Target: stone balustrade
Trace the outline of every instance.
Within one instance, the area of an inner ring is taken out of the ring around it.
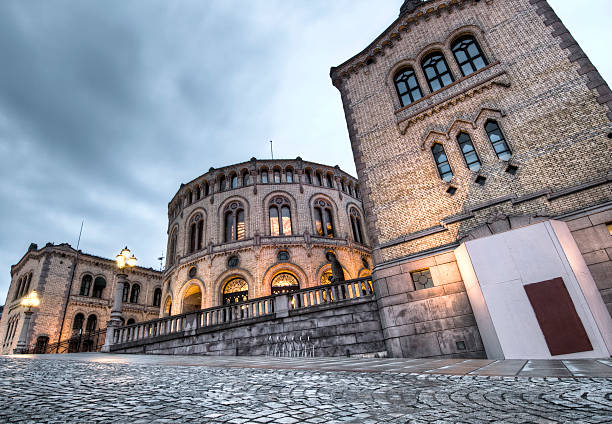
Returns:
[[[374,292],[370,276],[333,284],[319,286],[299,290],[291,293],[259,298],[242,302],[205,309],[190,313],[170,316],[115,328],[112,341],[113,345],[132,344],[164,336],[193,334],[200,329],[219,327],[241,321],[267,317],[271,319],[276,318],[287,317],[292,310],[302,310],[318,306],[360,298],[373,297]]]

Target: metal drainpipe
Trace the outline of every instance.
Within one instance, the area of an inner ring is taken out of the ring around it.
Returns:
[[[55,354],[59,353],[59,348],[61,340],[62,333],[68,306],[75,274],[78,261],[80,254],[80,250],[77,250],[75,261],[72,269],[69,286],[64,307],[63,313],[58,340],[56,351]]]

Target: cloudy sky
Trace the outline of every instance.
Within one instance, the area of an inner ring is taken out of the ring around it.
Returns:
[[[110,258],[127,243],[145,266],[159,267],[158,257],[166,248],[167,204],[180,185],[211,168],[256,158],[269,158],[269,140],[275,140],[275,157],[302,158],[335,165],[355,174],[340,97],[328,76],[330,66],[339,64],[364,48],[395,19],[403,0],[132,0],[80,1],[6,0],[0,1],[0,233],[0,303],[5,299],[10,281],[10,266],[20,259],[30,243],[69,242],[75,247],[82,218],[85,222],[81,244],[83,251]],[[611,10],[608,0],[549,0],[607,80],[612,82],[612,60],[609,53]]]

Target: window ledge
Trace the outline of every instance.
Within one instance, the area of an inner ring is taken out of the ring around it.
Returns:
[[[415,102],[401,108],[395,111],[396,119],[399,128],[402,134],[405,134],[407,129],[414,123],[443,109],[451,102],[461,101],[494,85],[509,87],[510,83],[506,70],[500,65],[500,62],[493,63],[434,92],[427,95]]]

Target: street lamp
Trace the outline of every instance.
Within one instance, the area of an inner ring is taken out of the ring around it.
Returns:
[[[117,276],[117,284],[115,290],[114,300],[110,315],[110,319],[107,323],[105,342],[102,348],[102,352],[110,352],[110,347],[114,342],[114,336],[115,328],[123,326],[121,320],[123,300],[123,292],[124,288],[127,283],[127,271],[136,265],[137,259],[126,246],[116,257],[116,262],[118,270]]]
[[[31,292],[20,301],[20,305],[28,308],[24,313],[24,321],[16,348],[14,349],[14,353],[18,354],[21,353],[27,353],[27,343],[30,324],[31,318],[33,313],[32,308],[37,308],[40,304],[40,300],[36,291],[34,290]]]

